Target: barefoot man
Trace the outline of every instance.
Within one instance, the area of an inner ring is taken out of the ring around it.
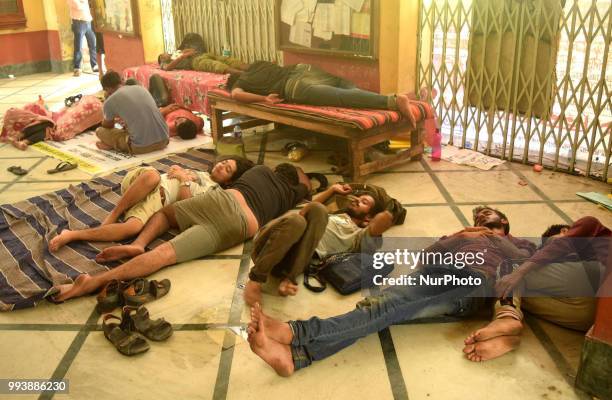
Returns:
[[[345,314],[325,319],[315,317],[283,323],[263,314],[258,303],[251,310],[251,322],[248,329],[250,348],[281,376],[289,376],[295,371],[338,352],[361,338],[395,324],[415,319],[445,315],[470,316],[482,306],[494,283],[497,267],[502,260],[519,256],[528,257],[535,251],[535,245],[528,241],[515,238],[509,235],[509,222],[504,214],[488,207],[480,207],[474,210],[475,228],[469,228],[440,240],[425,250],[424,254],[454,254],[455,263],[448,265],[421,265],[413,275],[417,284],[412,285],[394,286],[373,297],[369,297],[358,303],[356,309]],[[517,346],[519,338],[515,337],[496,341],[492,347],[490,356],[508,346]],[[459,253],[465,256],[471,252],[474,263],[466,263],[458,268]],[[421,283],[439,280],[449,276],[452,280],[444,285]]]
[[[59,291],[54,300],[61,301],[91,293],[113,279],[126,280],[147,276],[166,266],[202,257],[231,247],[246,240],[254,235],[259,226],[286,212],[307,196],[310,189],[304,183],[303,173],[290,164],[281,164],[274,171],[263,165],[256,166],[248,170],[228,189],[214,188],[201,195],[166,206],[152,216],[132,245],[114,246],[105,249],[96,257],[96,261],[103,262],[133,257],[131,260],[112,270],[93,276],[86,274],[80,275],[73,284],[55,286]],[[178,228],[181,233],[171,240],[156,247],[149,252],[145,252],[145,247],[157,237],[171,228]]]
[[[395,218],[386,208],[385,198],[390,202],[395,201],[387,196],[383,197],[379,194],[380,188],[376,191],[352,191],[358,184],[335,184],[313,197],[313,201],[307,205],[298,213],[291,212],[272,221],[262,228],[255,237],[252,257],[254,264],[249,274],[249,280],[246,285],[244,295],[246,304],[253,305],[257,302],[261,304],[261,288],[271,274],[280,279],[278,293],[282,296],[296,295],[298,290],[296,279],[310,263],[313,256],[323,259],[330,255],[345,252],[359,252],[363,239],[380,236],[393,225]],[[330,214],[324,204],[335,195],[351,197],[346,207]],[[401,204],[397,203],[396,214],[403,211]]]
[[[236,180],[247,170],[253,166],[252,161],[240,157],[234,156],[221,159],[215,164],[210,173],[192,170],[187,170],[177,165],[171,166],[167,174],[161,174],[153,167],[139,167],[128,172],[122,181],[121,186],[122,196],[115,207],[98,227],[80,230],[73,230],[65,229],[58,235],[49,241],[49,247],[50,251],[57,251],[63,246],[73,241],[81,240],[88,241],[119,241],[134,236],[140,232],[152,215],[164,206],[204,193],[214,187],[221,185],[226,186]],[[123,222],[117,222],[123,214]]]

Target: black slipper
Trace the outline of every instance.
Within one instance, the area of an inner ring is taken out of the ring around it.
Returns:
[[[75,163],[71,163],[66,161],[62,161],[53,169],[46,170],[48,174],[54,174],[59,172],[63,172],[71,170],[77,168],[78,165]]]
[[[28,171],[19,166],[12,166],[6,169],[8,170],[8,171],[16,175],[21,176],[25,175],[29,172]]]

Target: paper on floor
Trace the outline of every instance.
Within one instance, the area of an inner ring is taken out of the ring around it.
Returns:
[[[466,149],[460,149],[456,147],[447,145],[442,148],[442,160],[448,161],[460,165],[466,165],[478,168],[484,170],[488,170],[506,162],[500,159],[494,158],[472,150]]]

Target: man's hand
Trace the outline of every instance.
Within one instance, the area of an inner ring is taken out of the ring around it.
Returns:
[[[351,193],[352,189],[350,185],[346,184],[336,183],[331,186],[332,189],[334,193],[342,195],[346,195]]]
[[[469,227],[458,233],[459,236],[466,239],[471,239],[484,237],[489,236],[495,236],[495,233],[487,227]]]
[[[522,281],[524,277],[524,275],[521,269],[518,269],[507,275],[498,280],[495,287],[496,293],[499,298],[504,298],[509,297],[514,289],[517,288]]]
[[[171,179],[177,179],[182,182],[191,181],[195,180],[192,178],[194,178],[190,171],[186,170],[181,167],[177,165],[173,165],[169,170],[168,173],[168,177]]]
[[[274,104],[279,103],[284,101],[285,100],[278,95],[280,94],[272,93],[265,97],[265,102],[270,104]]]

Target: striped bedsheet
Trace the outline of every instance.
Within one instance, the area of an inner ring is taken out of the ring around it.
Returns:
[[[118,262],[102,265],[95,262],[94,258],[104,248],[118,243],[108,242],[73,242],[52,254],[48,249],[48,241],[63,229],[82,229],[98,226],[119,200],[121,192],[120,184],[127,171],[124,170],[64,189],[11,204],[0,205],[0,311],[7,311],[35,306],[53,285],[70,282],[79,274],[100,272],[118,266]],[[177,164],[185,168],[209,170],[215,155],[209,151],[192,150],[188,152],[170,156],[147,164],[152,166],[161,172],[166,172],[171,165]],[[150,244],[151,248],[174,237],[173,233],[169,232]]]

